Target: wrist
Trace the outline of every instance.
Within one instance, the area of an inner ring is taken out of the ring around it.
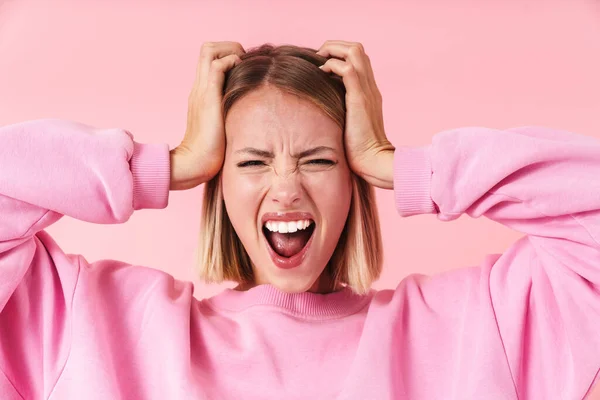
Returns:
[[[371,162],[372,163],[372,167],[369,172],[364,174],[363,177],[366,181],[376,187],[383,189],[392,190],[394,187],[394,155],[395,149],[390,149],[381,151],[375,156]]]
[[[382,185],[378,187],[389,190],[393,190],[394,185],[393,184],[394,171],[393,167],[394,161],[394,155],[395,149],[393,150],[389,150],[381,153],[381,159],[379,169],[381,174],[380,178]]]
[[[184,156],[183,156],[174,149],[170,151],[170,190],[186,190],[197,186],[205,181],[201,176],[191,170],[188,165]]]

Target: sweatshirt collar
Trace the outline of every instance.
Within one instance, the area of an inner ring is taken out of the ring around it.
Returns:
[[[339,291],[325,294],[321,294],[309,292],[292,293],[284,292],[270,284],[262,284],[245,291],[237,291],[229,288],[214,296],[203,301],[212,308],[224,311],[237,312],[243,311],[255,306],[268,306],[278,308],[282,311],[301,317],[316,319],[325,319],[338,318],[356,313],[370,302],[375,290],[371,289],[368,294],[363,295],[355,294],[348,286]]]

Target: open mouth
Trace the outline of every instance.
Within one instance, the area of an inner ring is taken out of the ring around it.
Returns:
[[[303,251],[309,242],[315,228],[315,223],[311,220],[298,220],[296,221],[267,221],[263,226],[263,233],[272,250],[278,255],[285,258],[291,258]]]

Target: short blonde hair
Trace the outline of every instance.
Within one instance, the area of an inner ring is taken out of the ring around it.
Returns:
[[[288,45],[280,46],[266,44],[248,51],[241,57],[243,61],[226,73],[222,106],[224,117],[235,102],[251,91],[269,85],[311,101],[333,119],[344,132],[345,120],[345,88],[340,76],[323,73],[318,67],[328,59],[318,55],[314,49]],[[329,274],[335,286],[342,284],[349,286],[355,293],[364,294],[370,289],[372,283],[379,278],[383,262],[382,243],[376,203],[373,186],[352,172],[352,193],[349,213],[336,247],[323,273]],[[207,282],[220,283],[227,280],[242,283],[252,283],[254,279],[251,260],[229,219],[224,202],[221,182],[222,174],[220,173],[205,185],[203,204],[199,252],[199,276]]]

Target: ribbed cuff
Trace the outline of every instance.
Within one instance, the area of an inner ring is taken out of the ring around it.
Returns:
[[[133,206],[134,210],[145,209],[164,209],[168,204],[168,199],[170,187],[170,156],[168,144],[164,143],[160,144],[142,144],[134,141],[134,149],[133,154],[130,160],[130,166],[133,177]]]
[[[431,145],[417,147],[399,147],[395,150],[394,157],[394,187],[396,207],[401,216],[406,217],[413,215],[438,212],[434,202],[431,198],[431,184],[432,170],[430,154]]]

